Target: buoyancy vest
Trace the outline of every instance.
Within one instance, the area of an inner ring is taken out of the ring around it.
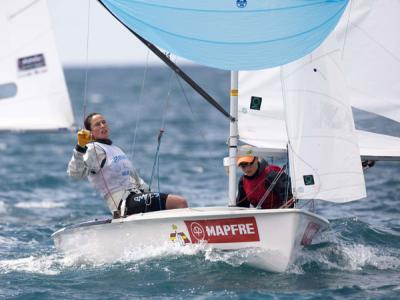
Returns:
[[[88,178],[94,187],[106,197],[117,192],[129,189],[133,187],[132,181],[130,178],[133,173],[133,167],[130,161],[124,152],[117,146],[95,142],[90,146],[95,147],[99,147],[104,150],[106,156],[106,160],[104,165],[100,171],[94,174],[89,174]]]
[[[268,182],[266,184],[266,178],[270,172],[274,171],[277,173],[282,169],[278,166],[274,165],[267,165],[261,163],[259,168],[262,168],[262,170],[258,170],[255,176],[250,177],[246,176],[242,176],[243,186],[244,191],[247,199],[253,206],[257,206],[259,202],[264,196],[269,187]],[[281,200],[272,189],[264,201],[262,205],[262,209],[278,208],[282,205]]]

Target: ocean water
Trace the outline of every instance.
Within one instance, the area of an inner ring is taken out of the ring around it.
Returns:
[[[275,274],[245,265],[247,252],[224,253],[193,248],[179,251],[168,249],[144,249],[139,252],[127,254],[126,259],[113,263],[99,263],[79,260],[56,253],[51,236],[53,232],[67,225],[109,215],[104,202],[85,181],[73,181],[66,175],[66,168],[76,141],[74,133],[28,134],[1,133],[0,141],[0,299],[128,299],[145,298],[168,299],[176,298],[215,299],[400,299],[400,164],[396,162],[380,162],[366,173],[368,199],[341,205],[318,203],[315,210],[330,220],[332,226],[320,238],[316,244],[304,248],[294,265],[285,273]],[[160,128],[165,129],[160,150],[159,166],[153,181],[153,188],[184,195],[192,206],[226,205],[227,201],[227,178],[222,167],[222,159],[227,153],[226,141],[229,122],[164,67],[131,67],[127,68],[93,68],[88,70],[87,101],[84,101],[85,70],[78,68],[66,69],[66,77],[78,125],[82,124],[83,112],[97,111],[107,115],[111,128],[113,141],[125,149],[147,182],[151,176]],[[229,73],[203,68],[186,67],[187,72],[228,110]],[[400,125],[356,110],[357,127],[400,136]]]

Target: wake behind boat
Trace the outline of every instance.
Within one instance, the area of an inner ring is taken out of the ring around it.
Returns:
[[[251,249],[255,250],[245,263],[268,270],[278,272],[284,271],[295,258],[300,248],[311,243],[315,235],[326,228],[329,223],[325,218],[301,209],[277,209],[265,210],[231,207],[199,207],[192,208],[168,210],[131,215],[125,218],[93,221],[82,223],[61,229],[52,235],[57,248],[68,255],[83,257],[90,260],[113,262],[123,259],[127,254],[148,247],[158,248],[170,244],[186,247],[190,245],[201,245],[203,249],[236,250]]]

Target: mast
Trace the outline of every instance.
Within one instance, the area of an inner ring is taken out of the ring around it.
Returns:
[[[237,122],[238,106],[238,71],[231,71],[231,80],[230,103],[230,115],[234,118],[230,120],[230,126],[229,149],[229,206],[236,206],[236,189],[237,185],[236,174],[236,162],[237,152],[238,130]]]

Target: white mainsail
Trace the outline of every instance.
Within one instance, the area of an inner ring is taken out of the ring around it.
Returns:
[[[400,36],[386,34],[384,28],[393,28],[400,26],[400,22],[396,15],[400,8],[400,3],[396,1],[357,1],[353,0],[335,30],[331,36],[337,38],[340,52],[337,58],[343,69],[342,75],[346,80],[350,100],[353,107],[374,113],[400,122],[400,108],[398,104],[400,95],[400,86],[396,79],[400,77]],[[285,123],[283,115],[283,95],[279,68],[240,73],[239,78],[240,91],[239,96],[239,136],[242,141],[260,147],[273,150],[277,153],[282,153],[286,151],[287,136]],[[372,159],[400,159],[400,138],[356,130],[362,157]],[[253,96],[263,100],[259,110],[250,109],[249,104]],[[261,118],[267,119],[260,123]],[[330,57],[325,58],[329,63]]]
[[[48,131],[71,128],[74,122],[70,101],[65,82],[64,75],[59,60],[54,39],[46,2],[45,0],[1,0],[0,5],[0,37],[2,44],[0,51],[0,130],[13,131]]]

